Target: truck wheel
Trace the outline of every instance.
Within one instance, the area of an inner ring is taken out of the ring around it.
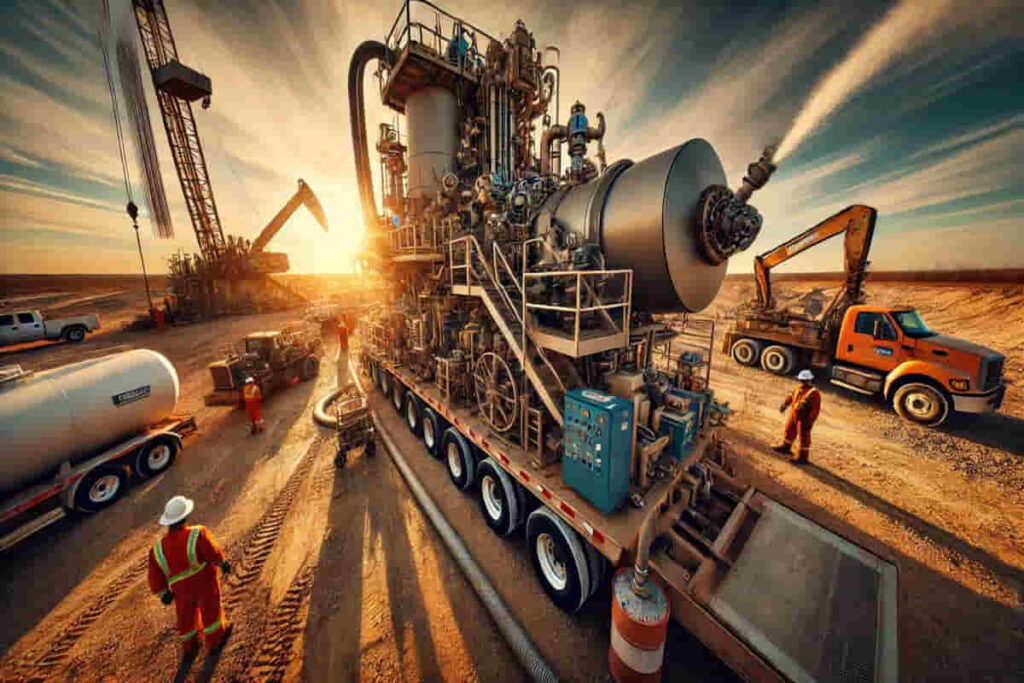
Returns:
[[[734,343],[730,351],[733,360],[742,365],[750,367],[756,366],[761,356],[763,345],[761,342],[746,338],[741,338]]]
[[[319,372],[320,362],[318,357],[314,355],[310,355],[304,359],[301,365],[301,378],[303,381],[307,381],[317,376]]]
[[[460,433],[450,426],[444,433],[442,440],[442,449],[451,481],[459,489],[465,491],[470,489],[476,481],[476,461],[469,443]]]
[[[381,368],[379,371],[379,388],[382,394],[385,398],[390,399],[390,395],[392,379],[389,372]]]
[[[760,360],[761,367],[765,370],[778,375],[790,375],[796,363],[795,353],[790,348],[779,345],[773,345],[768,347],[762,352]]]
[[[403,411],[405,395],[405,389],[401,382],[392,377],[392,393],[391,398],[394,409],[401,414]]]
[[[893,399],[893,406],[897,413],[903,418],[924,426],[933,427],[943,424],[950,415],[950,400],[943,391],[928,384],[911,382],[903,385],[895,392]]]
[[[113,503],[123,491],[126,485],[127,479],[123,468],[111,465],[103,465],[95,468],[87,473],[78,484],[73,501],[76,509],[87,512],[95,512]]]
[[[422,435],[422,419],[423,411],[418,398],[411,394],[406,397],[405,404],[405,418],[406,424],[410,431],[418,437]]]
[[[74,326],[64,331],[64,337],[68,342],[77,343],[83,341],[86,336],[86,328],[79,326]]]
[[[157,438],[146,444],[140,451],[136,459],[135,470],[138,475],[143,478],[150,478],[168,469],[174,462],[178,450],[177,443],[171,438]]]
[[[576,613],[592,593],[590,565],[584,548],[585,544],[576,532],[546,507],[542,506],[532,512],[527,521],[527,539],[534,570],[544,590],[552,601],[561,609],[569,613]]]
[[[519,528],[526,516],[526,508],[525,493],[515,481],[489,457],[480,462],[478,469],[480,507],[487,525],[500,537],[507,537]]]
[[[424,406],[422,416],[422,436],[424,444],[428,452],[435,458],[440,457],[441,453],[440,443],[441,437],[446,427],[444,423],[438,415],[431,408]]]
[[[370,372],[373,383],[378,389],[381,387],[381,370],[379,366],[376,362],[371,361],[370,366]]]

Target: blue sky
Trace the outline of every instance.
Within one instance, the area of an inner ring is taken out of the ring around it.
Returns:
[[[771,183],[754,197],[767,222],[752,250],[732,260],[730,272],[749,272],[751,257],[854,202],[880,209],[872,262],[875,269],[1024,267],[1024,16],[1010,0],[885,0],[852,2],[666,2],[576,3],[527,0],[520,3],[451,2],[443,6],[493,35],[506,35],[521,17],[542,45],[555,44],[561,49],[563,115],[574,98],[606,114],[608,158],[641,158],[693,137],[705,137],[718,149],[733,187],[765,144],[782,141],[786,152]],[[347,267],[361,231],[349,137],[345,79],[352,49],[365,38],[383,38],[401,3],[344,0],[200,2],[196,0],[166,0],[182,60],[212,77],[214,106],[196,114],[225,231],[253,237],[294,191],[296,178],[303,177],[321,197],[332,231],[323,236],[309,216],[299,213],[273,245],[290,253],[295,272],[336,272]],[[126,199],[96,31],[99,0],[5,0],[0,15],[0,272],[137,272],[134,238],[123,210]],[[156,240],[143,220],[144,245],[152,270],[175,249],[196,249],[154,100],[149,102],[176,233],[175,240]],[[839,269],[839,243],[809,253],[791,266],[795,270]],[[128,0],[110,0],[116,33],[135,36]],[[368,111],[371,125],[392,116],[376,105]],[[133,168],[135,201],[142,203],[138,169]]]

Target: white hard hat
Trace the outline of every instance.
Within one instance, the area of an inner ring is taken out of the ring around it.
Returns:
[[[805,369],[798,372],[797,379],[801,381],[813,381],[814,377],[813,373],[809,369]]]
[[[194,501],[183,496],[179,495],[170,499],[165,506],[164,511],[158,522],[164,526],[169,526],[184,520],[192,511],[194,507]]]
[[[255,381],[253,377],[248,377],[244,380],[246,384],[250,383],[254,383]]]

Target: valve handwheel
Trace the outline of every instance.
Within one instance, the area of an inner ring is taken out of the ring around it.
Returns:
[[[487,352],[476,361],[473,373],[476,397],[481,414],[496,431],[505,432],[512,428],[516,420],[518,403],[518,392],[514,375],[506,362],[498,355],[492,352]]]

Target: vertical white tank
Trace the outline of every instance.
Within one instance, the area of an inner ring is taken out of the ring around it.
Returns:
[[[452,170],[454,158],[458,148],[458,132],[459,114],[455,94],[445,88],[432,86],[417,91],[407,97],[406,108],[408,151],[408,197],[413,198],[432,197],[436,192],[439,180],[444,173]]]
[[[179,393],[179,381],[175,368],[166,357],[152,350],[137,349],[44,371],[0,386],[0,492],[8,493],[55,472],[62,462],[91,455],[102,448],[116,443],[167,417],[174,409]]]

